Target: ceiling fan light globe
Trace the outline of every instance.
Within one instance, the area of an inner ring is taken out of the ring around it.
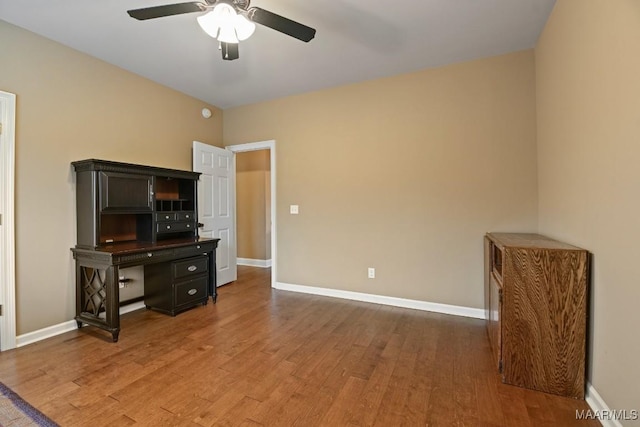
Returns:
[[[212,11],[204,15],[198,16],[197,21],[201,28],[210,36],[217,39],[220,28],[220,21],[218,16]]]
[[[230,5],[226,3],[218,3],[214,8],[211,13],[219,19],[221,23],[225,23],[233,20],[237,14],[236,10]]]
[[[220,29],[218,36],[218,40],[221,42],[230,43],[238,43],[238,38],[236,34],[235,28],[231,25],[222,25]]]
[[[254,23],[248,20],[245,16],[241,15],[237,15],[235,21],[235,28],[236,34],[238,39],[242,41],[248,39],[254,32],[256,27]]]

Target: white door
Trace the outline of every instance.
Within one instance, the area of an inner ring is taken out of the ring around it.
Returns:
[[[199,233],[201,237],[212,237],[220,239],[216,253],[217,275],[217,287],[237,280],[237,253],[234,220],[235,222],[235,173],[233,169],[233,152],[213,146],[193,141],[193,171],[201,173],[198,185],[198,221],[203,224]]]

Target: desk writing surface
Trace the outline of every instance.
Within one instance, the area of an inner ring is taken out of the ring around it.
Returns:
[[[121,254],[133,253],[172,248],[191,245],[199,243],[213,243],[218,241],[219,239],[199,237],[197,238],[190,238],[172,239],[160,240],[156,242],[132,241],[100,246],[94,249],[89,249],[73,248],[74,251],[90,253],[93,252],[100,252],[123,255]]]

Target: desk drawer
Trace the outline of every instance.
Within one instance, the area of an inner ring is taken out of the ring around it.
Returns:
[[[176,213],[177,217],[177,220],[180,221],[192,221],[195,219],[195,215],[194,212],[178,212]]]
[[[183,305],[187,305],[205,300],[206,302],[207,294],[208,276],[203,276],[188,281],[175,284],[175,295],[176,309]]]
[[[179,232],[190,231],[195,229],[195,224],[190,222],[157,222],[157,233],[164,233]]]
[[[156,213],[156,221],[160,222],[161,221],[175,221],[176,219],[176,213],[170,212],[158,212],[160,213]]]
[[[200,256],[207,252],[210,252],[214,250],[213,245],[209,243],[200,243],[202,244],[193,245],[184,247],[176,248],[174,252],[177,257],[183,257],[181,258]]]
[[[208,257],[204,256],[200,256],[172,263],[172,275],[173,279],[177,279],[185,277],[193,276],[208,272]]]

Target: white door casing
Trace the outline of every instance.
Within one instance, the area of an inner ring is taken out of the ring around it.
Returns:
[[[195,141],[193,141],[193,171],[201,173],[198,185],[198,221],[204,225],[200,228],[199,235],[203,237],[212,237],[220,239],[216,252],[217,287],[237,280],[237,251],[235,229],[235,187],[234,152]]]
[[[15,185],[15,128],[16,98],[15,94],[0,91],[0,226],[0,304],[2,304],[2,314],[0,318],[0,350],[8,350],[16,347],[16,322],[15,299],[15,219],[14,215]]]

